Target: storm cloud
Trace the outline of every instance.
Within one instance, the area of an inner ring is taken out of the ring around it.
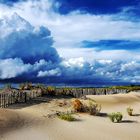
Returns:
[[[111,11],[111,6],[109,11],[103,11],[101,5],[97,3],[96,9],[92,11],[81,8],[91,1],[82,1],[75,6],[72,0],[71,4],[72,8],[68,4],[66,11],[63,11],[63,7],[67,1],[56,1],[40,0],[14,1],[10,1],[1,1],[0,8],[0,81],[21,82],[25,82],[27,81],[59,84],[84,85],[97,85],[131,83],[139,83],[140,79],[140,55],[139,50],[140,40],[140,25],[138,21],[123,17],[129,17],[125,14],[132,8],[125,7],[130,5],[134,6],[136,2],[124,3],[120,5],[114,6],[116,11]],[[124,10],[128,8],[127,11]]]
[[[0,40],[0,78],[3,79],[7,79],[14,78],[23,74],[26,75],[31,74],[30,77],[33,77],[37,75],[38,71],[43,70],[48,70],[52,69],[58,65],[61,60],[55,48],[52,47],[53,43],[53,39],[51,36],[51,32],[46,28],[42,26],[40,27],[36,27],[36,28],[16,13],[15,12],[12,16],[8,17],[2,17],[4,18],[0,20],[0,31],[1,35]]]
[[[49,61],[56,62],[60,60],[59,55],[58,55],[56,50],[52,47],[53,41],[50,31],[46,28],[42,26],[37,28],[35,28],[28,22],[19,16],[15,13],[10,17],[6,17],[0,21],[0,32],[2,35],[0,39],[0,49],[1,49],[0,53],[0,57],[1,59],[12,58],[20,58],[26,63],[32,63],[32,64],[41,59],[46,59],[44,60]]]

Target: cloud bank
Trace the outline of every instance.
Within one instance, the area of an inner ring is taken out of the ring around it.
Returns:
[[[61,84],[96,85],[131,83],[139,83],[140,79],[140,71],[139,73],[140,65],[140,25],[139,21],[132,20],[126,13],[124,5],[128,5],[126,4],[122,5],[123,9],[124,10],[109,14],[111,12],[102,11],[103,13],[94,14],[94,11],[88,12],[88,10],[85,12],[77,7],[70,9],[65,13],[61,13],[60,9],[63,6],[61,1],[38,0],[28,0],[26,1],[12,2],[12,6],[4,2],[0,4],[0,78],[1,81],[21,82],[26,81]],[[97,6],[98,10],[103,8]]]

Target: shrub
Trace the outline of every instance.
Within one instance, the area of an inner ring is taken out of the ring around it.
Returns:
[[[19,85],[19,89],[24,90],[25,84],[23,83]]]
[[[83,105],[81,101],[77,99],[73,101],[73,105],[74,111],[79,112],[83,112]]]
[[[112,122],[115,122],[115,113],[110,113],[112,114],[108,114],[108,116]]]
[[[130,107],[128,107],[127,110],[128,115],[131,116],[133,115],[133,109]]]
[[[100,113],[101,109],[101,105],[98,104],[91,100],[89,100],[88,113],[89,111],[90,115],[98,115]]]
[[[70,121],[75,121],[75,119],[72,115],[71,113],[59,113],[58,115],[58,119],[59,118],[63,120]]]
[[[116,113],[112,113],[108,115],[111,121],[113,122],[117,122],[117,123],[121,122],[123,117],[122,113],[118,112]]]
[[[48,86],[46,90],[47,90],[47,93],[51,95],[55,95],[55,88],[51,86]]]
[[[121,122],[123,117],[122,113],[118,112],[116,113],[116,117],[115,117],[117,122]]]
[[[27,83],[23,83],[19,85],[19,89],[24,90],[31,90],[35,87],[31,84],[33,83],[31,83],[25,82]]]

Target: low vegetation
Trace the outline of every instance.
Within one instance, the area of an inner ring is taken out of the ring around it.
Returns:
[[[121,122],[123,117],[122,113],[118,112],[117,113],[113,112],[115,113],[108,114],[109,117],[112,122],[117,122],[117,123]]]
[[[84,111],[84,107],[82,102],[80,100],[76,99],[75,99],[72,104],[73,106],[74,111],[77,112],[83,112]]]
[[[30,90],[34,89],[34,87],[32,83],[31,83],[25,82],[27,83],[22,83],[19,85],[19,89],[22,90]]]
[[[113,86],[108,88],[113,89],[127,90],[129,92],[133,91],[137,91],[140,90],[140,85],[131,85],[127,86]]]
[[[89,100],[89,104],[87,109],[90,115],[99,115],[99,114],[101,110],[101,105],[100,105],[96,103],[92,100]]]
[[[133,114],[133,108],[129,107],[126,109],[129,116],[132,116]]]
[[[46,90],[47,94],[52,95],[56,95],[55,91],[55,87],[51,86],[48,86]]]
[[[72,115],[72,114],[67,112],[67,113],[62,112],[57,114],[58,118],[63,119],[61,120],[71,121],[75,121],[76,120]]]
[[[88,103],[85,104],[80,101],[81,100],[75,99],[73,102],[73,108],[75,112],[85,112],[90,114],[91,115],[99,115],[99,114],[101,110],[101,105],[97,104],[97,103],[90,99],[89,98]]]

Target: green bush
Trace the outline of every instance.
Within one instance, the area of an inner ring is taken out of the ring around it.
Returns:
[[[133,115],[133,109],[130,107],[128,107],[127,110],[128,115],[131,116]]]
[[[116,120],[117,122],[121,122],[123,117],[122,113],[118,112],[116,114]]]
[[[115,113],[110,113],[112,114],[108,114],[108,116],[112,122],[115,122]]]
[[[62,112],[64,113],[59,113],[58,115],[58,119],[59,118],[63,120],[70,121],[75,121],[75,119],[72,115],[71,113],[66,113]]]
[[[92,100],[89,100],[89,104],[87,109],[91,116],[92,115],[98,115],[100,113],[101,109],[101,105],[100,105],[96,103]]]
[[[121,122],[123,117],[122,113],[118,112],[116,113],[114,113],[108,114],[109,117],[112,122],[117,122],[117,123]]]

